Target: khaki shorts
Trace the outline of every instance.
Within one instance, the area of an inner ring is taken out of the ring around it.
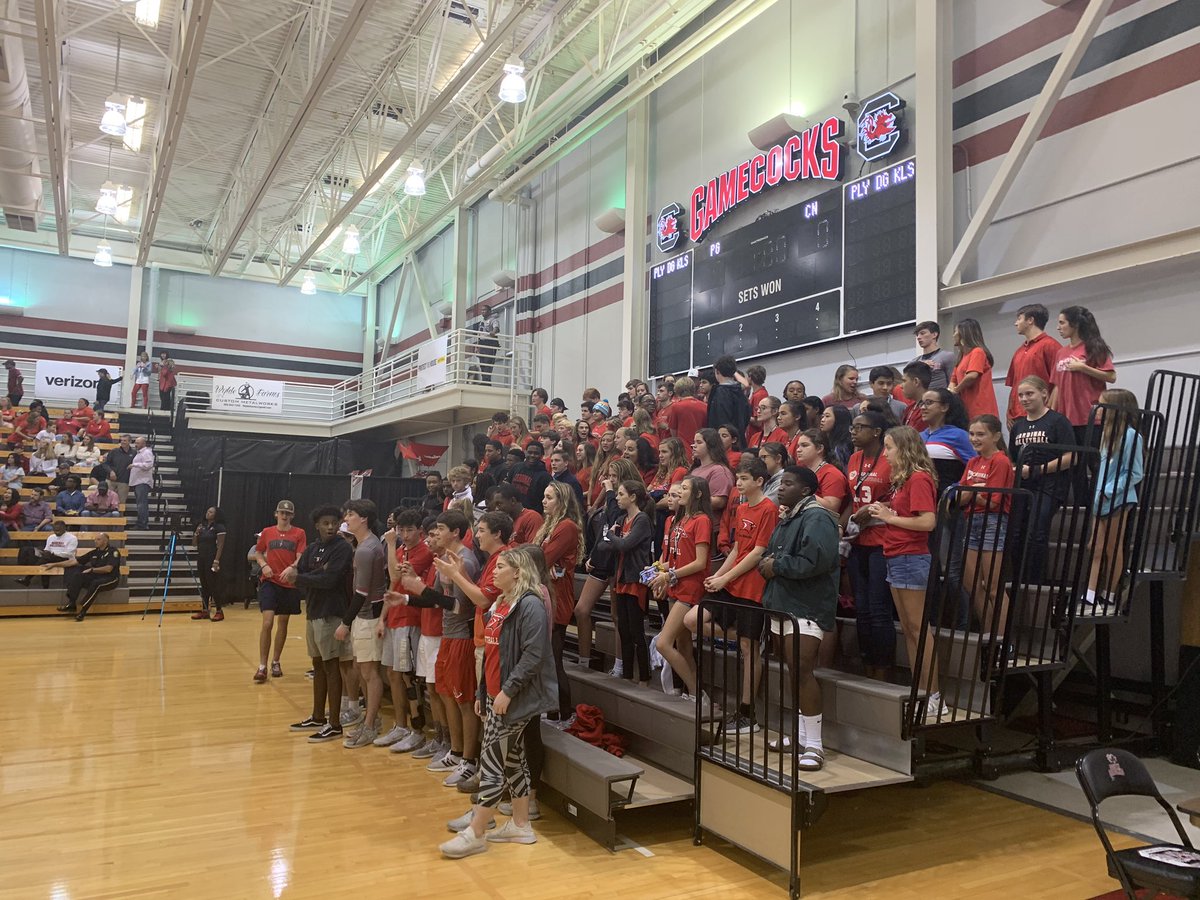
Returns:
[[[483,674],[485,651],[485,647],[475,647],[475,657],[476,679],[477,683],[483,681]]]
[[[419,637],[415,671],[416,675],[424,679],[427,684],[435,684],[435,675],[441,640],[441,636],[423,636]]]
[[[385,627],[382,647],[381,664],[385,667],[401,673],[413,673],[416,656],[416,648],[419,636],[419,626],[400,626],[395,628]]]
[[[356,617],[353,622],[351,630],[351,639],[354,660],[358,663],[378,662],[381,658],[383,639],[376,637],[376,628],[379,623],[379,619],[365,619]]]
[[[319,619],[306,621],[306,641],[310,658],[319,658],[326,661],[336,659],[350,661],[352,657],[350,642],[337,640],[334,633],[342,623],[338,617],[326,617]]]
[[[819,639],[823,638],[824,632],[813,620],[800,618],[798,622],[798,631],[800,635],[815,637]],[[772,634],[785,636],[793,634],[793,627],[790,620],[782,620],[771,618],[770,623],[770,630]]]

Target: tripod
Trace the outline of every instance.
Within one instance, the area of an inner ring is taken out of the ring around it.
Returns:
[[[177,523],[173,523],[168,542],[151,593],[147,598],[142,617],[143,621],[149,609],[155,593],[161,580],[163,584],[158,627],[161,628],[177,550],[181,550],[184,562],[195,586],[198,594],[202,592],[197,573],[186,544],[180,541]]]

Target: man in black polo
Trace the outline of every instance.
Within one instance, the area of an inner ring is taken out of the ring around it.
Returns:
[[[125,504],[129,491],[129,476],[130,466],[134,457],[134,452],[128,435],[121,435],[119,439],[119,446],[107,453],[106,462],[110,470],[116,476],[116,490],[119,502]]]

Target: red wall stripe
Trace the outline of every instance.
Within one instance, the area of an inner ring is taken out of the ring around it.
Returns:
[[[1061,7],[1047,12],[956,58],[952,68],[953,87],[958,87],[995,69],[1071,34],[1081,18],[1088,0],[1072,0]],[[1109,15],[1134,4],[1138,0],[1115,0],[1109,10]]]
[[[1200,43],[1176,52],[1060,100],[1041,134],[1043,138],[1060,133],[1200,80]],[[957,143],[956,147],[963,147],[972,166],[997,157],[1010,149],[1026,117],[1022,115]],[[967,167],[961,155],[955,155],[955,172]]]
[[[292,356],[330,361],[344,361],[361,365],[362,357],[360,353],[328,349],[296,346],[287,346],[279,344],[218,337],[199,334],[189,335],[161,332],[155,332],[155,341],[174,345],[191,346],[199,349],[230,350],[253,353],[279,354],[284,353]],[[139,329],[139,341],[144,342],[146,337],[145,329]],[[120,336],[124,338],[125,330],[120,328]]]

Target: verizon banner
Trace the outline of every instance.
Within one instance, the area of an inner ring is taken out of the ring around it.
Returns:
[[[214,376],[211,408],[215,411],[267,414],[282,414],[284,382],[222,376]]]
[[[39,360],[36,365],[35,383],[31,386],[26,372],[25,396],[30,399],[57,400],[67,400],[74,401],[82,397],[92,401],[96,396],[97,373],[98,365],[93,363],[74,363],[55,361]],[[110,376],[115,379],[121,376],[121,367],[107,366]]]

